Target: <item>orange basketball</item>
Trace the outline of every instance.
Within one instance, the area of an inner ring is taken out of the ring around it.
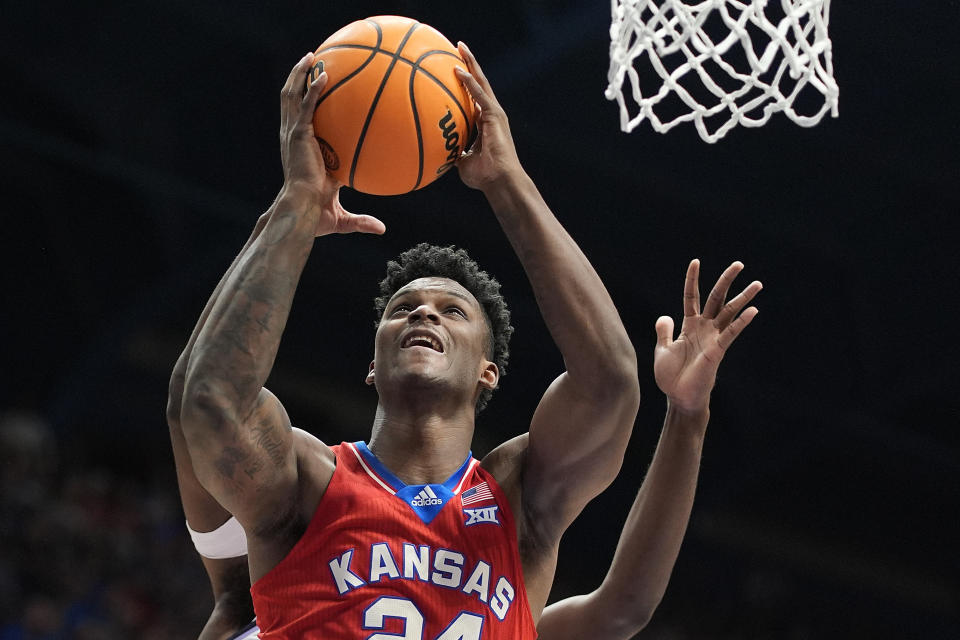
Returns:
[[[455,66],[467,67],[456,48],[437,30],[409,18],[397,16],[377,16],[351,23],[330,36],[315,52],[317,60],[310,74],[311,80],[325,70],[329,78],[314,115],[314,129],[330,173],[343,183],[358,191],[376,195],[393,195],[406,193],[430,184],[451,167],[468,143],[475,126],[474,103],[454,72]]]

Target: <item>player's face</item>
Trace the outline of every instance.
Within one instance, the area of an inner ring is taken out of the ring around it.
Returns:
[[[480,384],[490,384],[489,371],[496,368],[486,358],[489,330],[481,307],[475,297],[456,281],[438,277],[416,279],[403,287],[391,298],[385,309],[376,334],[373,380],[382,396],[384,392],[427,387],[435,391],[446,388],[462,391],[466,397],[472,397]]]

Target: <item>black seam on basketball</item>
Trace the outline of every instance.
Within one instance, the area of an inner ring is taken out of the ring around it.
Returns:
[[[378,23],[368,21],[373,25],[377,33],[377,41],[376,46],[370,49],[370,55],[359,67],[339,81],[332,87],[317,101],[317,107],[331,94],[336,90],[358,74],[375,58],[377,53],[382,51],[380,48],[383,38],[382,29]],[[317,52],[314,56],[318,56],[324,52],[339,47],[330,47]]]
[[[397,60],[412,66],[417,66],[419,61],[428,55],[441,54],[456,58],[462,62],[462,60],[458,55],[446,50],[432,50],[425,53],[420,56],[417,61],[406,58],[402,56],[397,56],[396,53],[377,47],[372,47],[368,45],[344,44],[342,45],[333,45],[322,50],[318,51],[316,55],[337,49],[351,49],[371,51],[374,54],[379,53],[393,57]],[[427,70],[420,68],[419,70],[427,75],[436,82],[441,82]]]
[[[409,85],[410,102],[414,119],[416,133],[418,146],[418,172],[416,181],[413,190],[419,188],[423,173],[424,156],[423,139],[419,116],[416,104],[415,92],[414,90],[417,68],[416,66],[411,66]]]
[[[371,105],[359,137],[357,143],[349,175],[349,187],[354,188],[354,183],[355,173],[364,140],[378,102],[391,73],[397,62],[404,47],[413,33],[421,25],[416,21],[407,32],[399,44],[391,62],[384,74],[383,78]]]
[[[417,71],[423,73],[437,84],[453,101],[457,106],[463,117],[466,126],[469,122],[463,107],[442,82],[428,71],[420,67],[424,59],[435,54],[449,55],[458,59],[460,57],[443,50],[431,50],[421,55],[416,61],[411,63],[411,69],[409,87],[410,101],[413,112],[418,144],[418,173],[416,182],[413,189],[418,189],[423,178],[424,152],[423,136],[419,118],[419,114],[416,105],[415,90],[414,90]]]
[[[317,51],[315,55],[320,55],[330,51],[342,49],[351,49],[364,50],[374,52],[381,52],[391,56],[392,54],[380,47],[380,43],[378,40],[378,44],[373,46],[369,45],[353,44],[341,44],[333,45]]]
[[[405,63],[424,74],[440,86],[455,103],[464,119],[466,123],[467,119],[464,106],[457,99],[438,78],[428,71],[419,66],[424,58],[430,55],[439,54],[453,57],[462,62],[462,59],[458,55],[446,50],[432,50],[423,54],[415,61],[397,55],[386,50],[365,45],[343,44],[345,45],[334,45],[322,50],[316,54],[337,49],[354,49],[371,51],[371,59],[378,53],[394,57],[395,59]],[[342,81],[335,86],[339,87]]]
[[[461,103],[441,80],[425,69],[420,66],[424,59],[432,55],[438,54],[451,56],[460,60],[459,56],[447,51],[441,50],[432,50],[422,54],[413,64],[414,73],[421,72],[438,85],[450,98],[457,106],[464,120],[465,126],[469,124],[469,120]]]

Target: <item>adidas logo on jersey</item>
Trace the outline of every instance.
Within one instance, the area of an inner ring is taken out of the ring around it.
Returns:
[[[443,500],[436,495],[429,485],[419,492],[415,498],[411,502],[411,506],[420,507],[432,505],[439,505],[443,504]]]

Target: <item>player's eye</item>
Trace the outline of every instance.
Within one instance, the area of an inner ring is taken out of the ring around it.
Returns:
[[[399,312],[408,312],[412,310],[412,306],[407,303],[400,303],[393,308],[391,315],[397,314]]]
[[[464,318],[467,317],[465,312],[461,308],[454,306],[450,306],[452,307],[447,308],[446,312],[458,315]]]

